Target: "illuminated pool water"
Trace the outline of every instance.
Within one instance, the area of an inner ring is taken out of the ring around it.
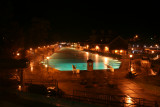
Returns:
[[[99,56],[98,54],[94,54],[78,50],[71,48],[62,48],[56,53],[54,53],[51,57],[50,55],[49,66],[56,69],[57,69],[61,71],[71,71],[72,69],[72,65],[76,65],[76,68],[82,70],[87,70],[87,63],[86,63],[88,59],[92,59],[94,61],[93,65],[93,69],[96,70],[108,69],[106,65],[110,65],[111,66],[115,69],[118,69],[120,66],[121,62],[118,60],[113,59],[109,57],[107,57]]]

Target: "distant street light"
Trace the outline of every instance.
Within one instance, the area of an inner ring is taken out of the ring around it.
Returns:
[[[157,47],[157,58],[158,56],[158,47],[160,47],[156,44],[155,46]]]

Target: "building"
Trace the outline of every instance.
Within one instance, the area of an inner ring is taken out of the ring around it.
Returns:
[[[122,55],[126,55],[128,50],[128,42],[121,37],[122,36],[117,36],[117,37],[107,42],[98,42],[100,43],[96,42],[95,43],[93,42],[89,42],[81,43],[81,48],[83,48],[85,50],[89,50],[98,52],[109,53]]]

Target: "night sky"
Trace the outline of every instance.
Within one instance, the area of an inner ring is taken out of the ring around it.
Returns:
[[[34,0],[34,2],[30,0],[25,0],[27,1],[21,0],[22,1],[16,0],[14,1],[10,0],[10,9],[14,15],[13,19],[18,21],[23,27],[28,26],[28,25],[33,17],[44,18],[42,19],[48,20],[51,24],[51,32],[50,36],[55,36],[59,37],[59,40],[64,41],[76,41],[83,40],[87,38],[91,35],[92,30],[100,31],[101,30],[108,31],[106,30],[111,30],[118,33],[120,35],[127,38],[132,36],[136,34],[145,35],[152,35],[156,34],[156,35],[160,34],[160,20],[158,3],[147,2],[139,3],[130,2],[128,3],[120,3],[116,2],[114,3],[95,1],[97,2],[80,2],[76,1],[72,2],[60,2],[58,3],[53,0],[46,0],[40,1]]]

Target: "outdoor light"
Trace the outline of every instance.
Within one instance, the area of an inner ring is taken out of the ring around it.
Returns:
[[[32,51],[32,48],[30,48],[30,51]]]
[[[21,91],[22,91],[22,86],[20,85],[18,85],[18,90]]]
[[[132,54],[128,57],[132,58],[134,56]]]
[[[122,51],[124,50],[120,50],[120,53],[124,52]]]
[[[21,55],[19,54],[21,53],[17,53],[17,56]]]
[[[45,57],[48,59],[50,59],[50,57]]]
[[[131,60],[133,56],[132,54],[129,55],[130,59],[130,73],[131,71]]]
[[[87,50],[89,47],[89,45],[87,45]]]
[[[116,53],[119,51],[115,50],[115,54]]]
[[[106,45],[105,50],[105,51],[109,51],[109,49]]]
[[[100,49],[99,48],[99,46],[96,46],[96,50]]]

